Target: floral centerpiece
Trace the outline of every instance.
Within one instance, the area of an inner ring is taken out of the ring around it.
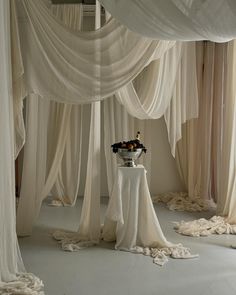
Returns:
[[[114,153],[117,153],[119,156],[124,162],[124,166],[129,167],[134,167],[136,166],[135,161],[136,160],[140,157],[143,152],[146,153],[147,149],[145,147],[140,141],[140,133],[138,130],[136,137],[136,139],[128,141],[126,141],[115,143],[111,146]]]

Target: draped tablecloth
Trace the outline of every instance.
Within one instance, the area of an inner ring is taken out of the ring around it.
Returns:
[[[116,249],[127,250],[133,250],[136,246],[151,247],[161,247],[172,246],[172,244],[168,242],[164,236],[154,209],[149,190],[146,177],[146,171],[143,165],[139,165],[136,167],[118,167],[117,174],[108,206],[106,214],[106,218],[104,226],[103,237],[106,240],[111,240],[116,239]]]
[[[105,219],[102,236],[105,241],[116,241],[115,249],[129,251],[146,255],[153,257],[153,262],[159,265],[165,264],[168,260],[168,256],[175,258],[194,258],[199,256],[197,255],[192,255],[189,249],[184,247],[180,244],[173,244],[166,239],[163,233],[154,209],[147,182],[146,171],[143,165],[139,165],[136,167],[118,167],[112,193],[110,197]]]

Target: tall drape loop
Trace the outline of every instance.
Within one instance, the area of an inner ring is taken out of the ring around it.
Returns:
[[[90,122],[89,144],[88,153],[87,171],[86,178],[85,189],[79,228],[78,235],[90,241],[97,243],[99,243],[101,231],[100,208],[101,180],[101,101],[91,103]],[[101,29],[101,7],[100,3],[96,0],[95,21],[95,30]],[[100,62],[100,54],[94,53],[97,58],[97,62]],[[100,69],[95,69],[98,76]],[[99,43],[97,49],[99,52]]]
[[[51,191],[52,195],[52,200],[51,204],[58,206],[62,205],[67,206],[74,206],[77,199],[80,181],[82,141],[82,122],[83,106],[79,105],[73,105],[69,114],[68,129],[68,134],[66,142],[65,149],[59,171],[56,181]],[[69,28],[79,31],[81,30],[83,18],[83,7],[79,4],[71,4],[69,5],[52,5],[51,9],[54,15],[64,24]],[[57,113],[57,108],[64,108],[67,106],[55,102],[51,102],[50,115],[51,120],[50,121],[51,134],[55,132],[60,124],[58,125],[54,117]],[[50,139],[49,143],[53,144],[52,138],[49,134]],[[61,120],[59,116],[58,121]]]
[[[15,211],[15,191],[14,160],[15,153],[14,138],[14,102],[13,98],[14,76],[12,69],[11,45],[10,12],[10,1],[0,0],[0,60],[1,64],[0,71],[0,99],[1,103],[0,112],[0,132],[1,136],[0,153],[0,237],[0,294],[16,294],[43,295],[41,289],[43,286],[42,282],[32,274],[25,273],[25,270],[19,249],[16,233],[15,224],[16,220]]]
[[[0,220],[1,218],[0,233],[1,237],[0,242],[0,281],[10,281],[16,279],[16,276],[19,272],[24,271],[24,266],[18,249],[18,245],[15,228],[15,189],[14,166],[14,129],[12,85],[12,68],[11,51],[10,28],[10,2],[1,0],[0,3],[0,55],[1,62],[0,73],[0,96],[1,102],[0,113],[0,130],[1,134],[0,157],[1,164],[0,167]]]

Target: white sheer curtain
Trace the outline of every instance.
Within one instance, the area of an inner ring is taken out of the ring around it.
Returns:
[[[77,106],[53,102],[39,97],[36,95],[31,95],[27,100],[26,115],[27,140],[25,145],[23,163],[22,183],[19,204],[17,212],[17,233],[22,236],[30,234],[33,224],[39,213],[43,199],[47,196],[52,188],[53,198],[65,205],[74,205],[78,194],[80,173],[81,157],[82,127],[82,106]],[[78,5],[73,6],[51,7],[54,12],[67,26],[71,26],[77,30],[81,28],[82,6]],[[31,180],[31,186],[27,185],[30,178]],[[73,13],[77,12],[75,20]]]
[[[63,157],[61,163],[56,181],[51,191],[52,196],[52,200],[51,205],[61,206],[59,205],[68,206],[73,206],[75,203],[78,195],[80,180],[81,164],[82,138],[83,134],[82,127],[82,122],[83,106],[71,106],[71,110],[68,114],[69,118],[68,123],[69,124],[68,129]],[[54,102],[50,102],[50,124],[49,126],[51,134],[52,135],[48,134],[49,140],[49,147],[55,144],[52,142],[53,138],[52,134],[55,133],[59,125],[55,124],[57,122],[61,120],[62,112],[57,112],[58,108],[65,108],[64,104]],[[53,122],[51,121],[57,117],[58,119]]]
[[[25,142],[25,129],[23,115],[23,99],[27,94],[25,86],[23,79],[24,71],[23,60],[22,60],[20,44],[19,35],[19,29],[15,4],[13,1],[11,4],[11,41],[12,45],[11,48],[13,69],[12,67],[13,85],[13,89],[14,105],[13,103],[14,111],[14,122],[15,144],[15,159],[18,155]]]
[[[100,239],[101,228],[100,213],[101,173],[101,101],[91,103],[90,122],[89,142],[88,155],[87,170],[85,187],[84,198],[83,202],[79,228],[78,234],[79,238],[85,239],[98,243]],[[101,7],[100,3],[96,0],[95,23],[95,30],[101,29]],[[97,58],[97,62],[99,62],[100,57],[98,54]],[[99,76],[99,69],[98,68],[96,71]]]
[[[24,270],[24,268],[18,248],[18,244],[15,229],[15,198],[14,163],[14,140],[13,136],[14,132],[13,125],[13,105],[12,86],[11,53],[10,30],[10,1],[0,0],[0,56],[1,60],[0,77],[0,96],[1,100],[0,117],[1,140],[0,151],[1,162],[0,169],[0,203],[1,201],[0,212],[1,223],[0,230],[1,235],[0,244],[0,281],[8,281],[16,279],[16,274]]]
[[[62,113],[57,114],[60,118],[58,124],[58,128],[50,139],[52,149],[50,153],[54,156],[50,158],[51,162],[47,163],[47,148],[49,137],[47,136],[49,112],[49,100],[47,103],[36,95],[30,95],[29,99],[27,99],[26,118],[26,136],[27,140],[25,146],[25,152],[23,164],[22,181],[19,204],[17,212],[17,231],[19,235],[27,235],[31,233],[33,222],[38,216],[42,201],[50,192],[57,178],[59,171],[65,148],[66,141],[69,128],[69,123],[71,107],[69,104],[58,110]],[[30,179],[31,185],[27,185]]]
[[[0,98],[1,102],[0,113],[0,132],[1,136],[0,153],[0,234],[0,294],[22,294],[26,293],[30,295],[37,294],[44,294],[40,290],[42,286],[42,282],[31,274],[26,274],[20,253],[15,228],[15,188],[14,165],[14,127],[13,104],[13,94],[12,71],[10,29],[10,1],[0,0],[0,60],[1,64],[0,71]]]
[[[102,4],[111,14],[114,17],[131,30],[141,35],[157,39],[168,40],[182,40],[186,41],[197,40],[209,40],[217,42],[225,42],[236,38],[236,4],[234,0],[210,0],[206,1],[192,0],[160,0],[156,1],[150,0],[135,0],[131,1],[121,0],[99,0]]]
[[[82,132],[82,121],[83,107],[80,105],[72,105],[70,113],[68,113],[69,119],[68,133],[66,141],[65,149],[60,167],[59,173],[54,186],[51,192],[53,200],[51,204],[59,206],[63,204],[65,206],[73,206],[75,203],[78,195],[81,166],[81,154]],[[83,5],[73,4],[67,5],[63,5],[52,5],[51,9],[54,15],[64,24],[69,28],[80,31],[81,29],[83,18]],[[62,114],[57,112],[58,108],[65,108],[64,104],[59,104],[55,102],[51,102],[50,112],[51,132],[54,133],[58,127],[57,122],[54,117],[57,114],[57,120],[60,121],[58,114]],[[49,141],[51,136],[49,133]]]

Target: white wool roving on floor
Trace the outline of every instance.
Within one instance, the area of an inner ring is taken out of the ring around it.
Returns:
[[[236,235],[227,235],[203,237],[192,237],[182,236],[176,233],[173,228],[173,221],[179,222],[183,220],[188,221],[200,218],[210,218],[215,212],[203,212],[195,213],[170,211],[162,204],[155,204],[156,212],[165,235],[171,242],[182,243],[187,247],[191,248],[191,251],[200,255],[198,259],[184,260],[171,259],[165,266],[159,267],[153,264],[151,257],[113,250],[114,244],[105,243],[76,252],[71,253],[62,251],[60,245],[51,237],[51,233],[56,229],[77,230],[81,208],[81,199],[79,199],[75,207],[51,207],[44,203],[39,219],[34,229],[33,236],[19,239],[22,254],[27,270],[39,276],[44,282],[46,295],[144,295],[209,295],[231,295],[236,294],[236,249],[231,249],[231,245],[236,243]],[[107,199],[103,198],[102,215],[104,215]]]

